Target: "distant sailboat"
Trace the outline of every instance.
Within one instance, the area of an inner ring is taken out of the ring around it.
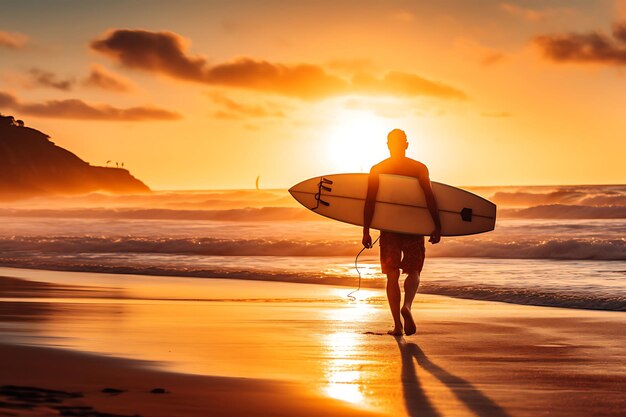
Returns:
[[[259,182],[260,176],[257,176],[255,183],[256,189],[257,190],[259,190]]]

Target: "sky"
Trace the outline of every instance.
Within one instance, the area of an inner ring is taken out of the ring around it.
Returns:
[[[121,163],[153,189],[208,189],[253,188],[258,175],[261,188],[285,188],[309,177],[340,172],[368,172],[371,165],[387,157],[386,135],[393,127],[405,130],[409,139],[408,156],[428,164],[432,180],[458,185],[625,184],[626,175],[626,0],[487,1],[326,1],[300,2],[266,1],[163,1],[0,1],[0,110],[51,136],[51,140],[94,165]]]

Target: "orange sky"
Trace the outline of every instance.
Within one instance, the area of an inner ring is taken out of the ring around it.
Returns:
[[[251,188],[258,174],[264,187],[287,187],[305,178],[326,173],[367,171],[370,165],[386,157],[385,133],[395,127],[405,129],[410,139],[409,156],[428,164],[433,179],[455,185],[626,183],[626,106],[626,23],[624,1],[494,1],[472,2],[447,0],[439,2],[316,2],[303,6],[291,2],[245,1],[234,4],[207,4],[203,2],[108,2],[104,4],[20,2],[4,3],[0,23],[0,112],[15,116],[52,136],[52,140],[95,165],[118,160],[154,189]]]

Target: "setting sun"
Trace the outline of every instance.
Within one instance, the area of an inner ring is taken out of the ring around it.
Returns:
[[[345,111],[336,119],[341,121],[335,125],[331,126],[327,135],[328,141],[328,154],[337,172],[368,172],[370,167],[382,159],[386,158],[388,153],[386,146],[386,136],[392,125],[389,121],[371,113],[363,111]]]

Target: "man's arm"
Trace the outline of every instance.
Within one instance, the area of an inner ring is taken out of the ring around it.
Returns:
[[[372,248],[372,240],[369,232],[375,209],[375,201],[379,184],[379,177],[377,172],[373,168],[370,172],[368,179],[368,187],[364,209],[364,222],[362,243],[365,248]]]
[[[424,192],[428,209],[431,215],[433,222],[435,226],[435,230],[431,234],[429,241],[434,244],[439,243],[441,236],[441,224],[438,207],[435,197],[432,190],[428,169],[425,166],[423,175],[418,176],[418,180]]]

